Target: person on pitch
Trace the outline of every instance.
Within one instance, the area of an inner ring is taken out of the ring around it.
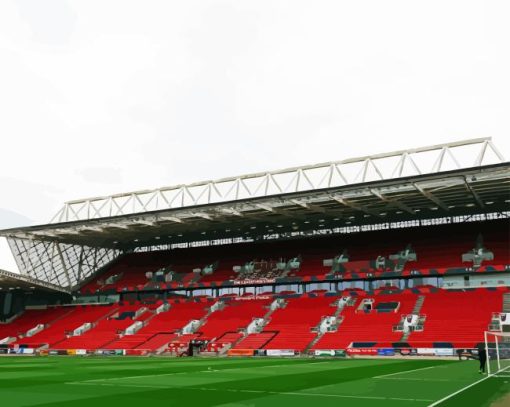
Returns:
[[[479,373],[481,374],[485,374],[485,369],[487,357],[486,349],[485,344],[480,344],[478,347],[478,357],[480,364],[479,369]]]

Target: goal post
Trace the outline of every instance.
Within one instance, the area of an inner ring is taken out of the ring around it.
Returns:
[[[487,358],[487,372],[489,376],[504,377],[510,377],[510,332],[487,332],[485,334],[485,350]]]

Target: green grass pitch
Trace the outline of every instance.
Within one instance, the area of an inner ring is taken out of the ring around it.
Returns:
[[[135,406],[139,407],[168,406],[305,406],[311,407],[344,406],[355,407],[359,406],[382,407],[427,406],[481,379],[475,361],[359,359],[207,358],[181,358],[93,357],[4,357],[0,358],[0,405],[9,407],[28,406],[86,406],[90,407],[109,406]],[[493,401],[503,406],[499,400],[510,392],[509,379],[489,378],[443,402],[439,406],[490,406]]]

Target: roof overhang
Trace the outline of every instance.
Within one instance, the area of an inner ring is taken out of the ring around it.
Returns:
[[[44,291],[70,293],[69,291],[59,286],[43,281],[29,277],[10,272],[0,269],[0,290],[7,291],[15,290],[30,291],[40,290]]]
[[[500,164],[462,169],[438,173],[412,176],[299,192],[280,194],[262,197],[131,214],[11,229],[0,231],[0,235],[10,238],[32,239],[84,246],[129,250],[139,247],[173,243],[246,236],[254,239],[267,234],[389,222],[483,213],[507,212],[510,207],[510,162]]]

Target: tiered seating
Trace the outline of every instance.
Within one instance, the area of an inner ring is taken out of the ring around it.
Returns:
[[[101,348],[116,339],[119,331],[123,331],[134,322],[130,319],[118,320],[112,319],[110,320],[101,320],[95,327],[79,336],[74,336],[57,343],[53,347],[64,349],[88,349],[93,350]]]
[[[176,339],[178,335],[174,334],[157,334],[153,336],[150,339],[139,346],[140,349],[144,349],[152,351],[158,350],[160,348],[164,346],[174,339]]]
[[[113,349],[133,349],[147,340],[151,336],[145,335],[134,334],[136,335],[125,335],[119,339],[112,341],[102,348],[106,350]],[[173,335],[175,334],[170,334]]]
[[[344,308],[341,315],[344,318],[337,331],[325,333],[319,341],[314,345],[313,349],[345,349],[353,342],[373,344],[384,344],[387,346],[393,342],[398,342],[402,336],[402,332],[393,332],[392,327],[400,321],[402,315],[411,313],[418,297],[414,294],[406,293],[404,294],[383,294],[376,296],[367,296],[375,299],[374,307],[377,307],[378,303],[385,303],[398,302],[400,305],[395,312],[378,312],[374,310],[368,314],[357,310],[360,301],[357,301],[355,305]]]
[[[174,281],[183,284],[194,282],[209,283],[229,280],[275,278],[286,273],[254,272],[238,276],[232,269],[235,265],[241,266],[254,259],[289,259],[299,254],[303,257],[300,270],[290,270],[288,277],[300,277],[324,275],[330,273],[330,267],[324,267],[322,263],[324,259],[331,259],[346,248],[351,262],[346,265],[346,272],[373,271],[368,264],[380,255],[387,257],[403,249],[410,243],[416,252],[419,260],[406,264],[404,270],[426,269],[437,269],[440,273],[445,272],[447,268],[462,268],[470,265],[461,262],[461,255],[473,249],[478,232],[483,235],[485,247],[494,252],[495,257],[494,261],[484,261],[483,266],[510,264],[508,225],[507,221],[493,221],[474,225],[465,224],[438,226],[427,228],[372,232],[348,235],[340,235],[307,240],[247,244],[231,246],[198,248],[148,253],[134,253],[126,255],[113,264],[107,272],[82,288],[82,292],[101,290],[117,290],[141,288],[143,287],[157,289],[165,283],[153,283],[148,281],[145,275],[147,271],[154,271],[171,265],[171,269],[176,273]],[[201,276],[191,272],[196,268],[201,268],[218,260],[218,268],[210,275]],[[104,280],[113,275],[120,275],[120,279],[113,284],[103,285],[98,284],[98,280]],[[368,239],[372,244],[366,245]]]
[[[50,307],[46,309],[33,309],[27,310],[21,315],[10,323],[6,324],[0,324],[0,339],[8,337],[16,337],[24,334],[29,330],[40,324],[46,325],[64,316],[72,310],[70,308],[58,307]]]
[[[273,337],[277,335],[277,332],[271,332],[265,331],[260,333],[255,334],[251,334],[247,336],[232,349],[262,349]]]
[[[237,333],[241,328],[245,328],[254,318],[262,318],[268,311],[266,307],[270,304],[272,300],[254,300],[234,300],[226,302],[226,307],[222,310],[216,311],[209,316],[206,322],[199,330],[202,334],[201,338],[211,340],[216,338],[223,343],[229,342],[223,335],[228,332]],[[237,339],[241,336],[238,334]]]
[[[44,344],[48,344],[51,347],[66,338],[66,333],[72,331],[87,322],[94,323],[101,319],[106,317],[117,309],[119,305],[101,305],[93,306],[90,305],[86,306],[76,306],[71,308],[71,311],[62,318],[55,321],[48,327],[30,338],[25,338],[18,341],[19,344],[25,344],[31,347],[37,348]]]
[[[423,347],[432,347],[433,343],[439,342],[452,344],[456,347],[472,347],[484,340],[484,331],[486,331],[491,319],[492,312],[502,312],[503,296],[502,291],[490,291],[483,288],[471,291],[463,292],[453,292],[441,291],[427,295],[420,313],[426,316],[423,332],[412,332],[408,340],[412,346]]]
[[[487,222],[404,229],[273,242],[267,242],[144,253],[131,253],[125,255],[109,266],[107,272],[82,287],[81,292],[147,290],[174,288],[179,284],[203,283],[204,290],[227,280],[262,279],[282,277],[286,272],[271,273],[266,270],[238,275],[231,269],[236,265],[241,266],[254,259],[289,259],[299,254],[302,258],[301,269],[289,271],[287,284],[323,283],[323,278],[312,279],[307,277],[330,274],[330,267],[323,267],[323,260],[332,258],[346,248],[350,259],[345,268],[346,273],[373,271],[371,262],[379,255],[387,257],[400,251],[410,242],[419,259],[405,265],[406,276],[410,278],[410,270],[432,270],[431,274],[454,273],[470,264],[462,264],[461,255],[473,249],[478,232],[483,235],[485,247],[494,253],[495,260],[483,262],[483,266],[498,266],[494,272],[501,272],[510,261],[508,221]],[[133,322],[134,313],[142,304],[100,306],[52,307],[45,310],[29,310],[9,324],[0,324],[0,339],[17,336],[17,343],[37,347],[43,344],[56,348],[160,349],[168,342],[184,343],[195,337],[214,341],[218,345],[237,342],[241,338],[240,329],[244,328],[256,317],[264,317],[270,300],[255,300],[237,301],[224,295],[225,309],[211,313],[196,334],[181,336],[177,333],[191,320],[203,318],[213,303],[176,300],[174,294],[170,311],[155,315],[154,308],[137,318],[145,324],[135,335],[118,336]],[[426,316],[424,332],[412,332],[408,339],[409,345],[428,347],[439,341],[467,348],[482,340],[492,313],[502,310],[502,291],[479,290],[460,293],[443,291],[428,287],[415,287],[409,292],[397,294],[395,286],[391,295],[380,289],[370,293],[358,293],[375,299],[375,306],[386,303],[386,312],[356,312],[355,307],[346,307],[341,315],[344,319],[337,332],[325,333],[313,348],[335,349],[348,347],[351,343],[389,344],[401,341],[402,333],[391,331],[403,314],[411,313],[418,294],[426,296],[420,313]],[[250,334],[236,345],[237,349],[252,348],[304,350],[317,335],[310,329],[318,325],[322,317],[334,314],[335,308],[330,305],[337,299],[317,290],[316,297],[289,298],[286,308],[274,311],[262,334]],[[149,281],[146,276],[147,271],[154,272],[164,267],[176,273],[171,285],[158,281]],[[123,299],[152,297],[153,301],[163,297],[160,293],[150,292],[136,293],[121,293]],[[79,337],[69,338],[69,333],[86,322],[95,323],[95,327]],[[211,274],[203,276],[191,270],[217,262],[219,267]],[[47,325],[44,330],[29,338],[18,338],[38,324]],[[108,285],[98,283],[116,275],[120,278]],[[350,274],[347,279],[361,280],[365,275]],[[398,274],[385,274],[382,278],[398,278]],[[396,312],[392,312],[391,302],[399,304]]]
[[[334,257],[333,252],[329,251],[330,252],[317,253],[313,252],[309,253],[305,252],[304,259],[300,268],[298,271],[292,270],[289,274],[289,276],[310,276],[321,275],[329,273],[331,268],[323,266],[323,259]]]
[[[127,335],[109,344],[105,349],[146,349],[153,350],[154,348],[147,346],[155,346],[150,343],[146,343],[152,338],[161,334],[174,334],[177,330],[181,329],[189,322],[194,319],[200,319],[207,313],[207,308],[210,304],[199,302],[177,302],[172,304],[170,310],[156,315],[141,329],[135,335]],[[167,338],[160,335],[160,339]]]
[[[234,343],[239,340],[242,336],[242,333],[234,332],[227,332],[216,339],[215,343],[220,344],[230,344]]]
[[[192,320],[204,318],[213,302],[205,300],[201,302],[174,300],[169,311],[155,315],[154,308],[140,316],[146,325],[134,335],[119,337],[133,322],[134,313],[144,304],[127,304],[54,307],[44,310],[29,310],[10,324],[0,325],[0,336],[14,336],[23,333],[40,323],[49,324],[46,328],[32,337],[18,339],[17,344],[38,348],[47,343],[51,349],[131,349],[154,351],[164,348],[169,343],[178,348],[187,346],[188,342],[196,337],[210,342],[216,351],[227,343],[236,343],[242,336],[239,329],[247,327],[255,317],[264,318],[272,299],[248,299],[244,300],[225,297],[226,306],[221,310],[211,313],[195,334],[180,335],[179,331]],[[419,294],[425,298],[419,314],[426,317],[423,332],[412,332],[406,342],[413,347],[438,347],[447,346],[470,348],[483,340],[483,332],[487,329],[493,313],[502,311],[504,290],[479,289],[466,291],[424,290],[416,292],[412,290],[396,293],[395,286],[390,294],[386,289],[380,289],[371,294],[357,290],[345,291],[341,295],[354,295],[357,300],[354,306],[345,306],[340,315],[343,319],[336,332],[325,333],[311,349],[344,349],[350,346],[371,347],[389,347],[402,341],[403,332],[393,332],[393,327],[398,324],[402,316],[412,313]],[[234,349],[289,349],[304,351],[317,334],[310,329],[318,326],[322,317],[335,314],[335,302],[340,296],[330,296],[319,290],[312,296],[286,298],[286,307],[275,310],[262,333],[248,335],[235,345]],[[70,333],[86,322],[96,324],[93,328],[79,336],[70,337]],[[374,299],[372,311],[366,312],[359,307],[363,299]]]
[[[268,343],[263,347],[266,349],[293,349],[303,351],[316,335],[310,330],[321,322],[321,317],[334,314],[335,309],[331,306],[334,301],[332,297],[318,297],[316,298],[293,298],[289,299],[285,308],[276,310],[271,316],[270,322],[265,326],[264,331],[275,331],[279,333]],[[249,343],[251,334],[236,347],[243,348]]]
[[[148,272],[154,272],[169,265],[171,255],[167,252],[159,252],[157,253],[139,253],[129,254],[124,256],[112,264],[107,272],[90,282],[81,288],[81,293],[94,292],[97,290],[105,291],[110,290],[121,290],[125,288],[141,286],[145,285],[148,281],[146,274]],[[121,277],[112,284],[104,284],[108,278],[115,275]]]
[[[232,280],[236,278],[236,274],[233,270],[233,266],[239,265],[243,263],[242,261],[230,258],[231,259],[226,259],[219,262],[218,268],[211,274],[200,277],[200,282],[204,283],[215,281],[223,281]]]
[[[120,306],[109,318],[101,320],[96,326],[81,335],[68,338],[55,345],[63,349],[90,349],[94,350],[104,347],[113,341],[118,338],[119,334],[123,333],[126,328],[133,324],[136,311],[143,306],[138,303],[133,304],[128,304]]]

